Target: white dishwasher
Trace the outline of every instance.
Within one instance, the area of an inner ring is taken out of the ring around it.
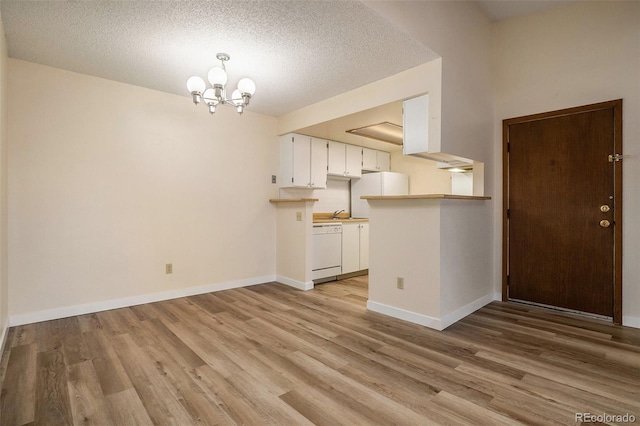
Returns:
[[[327,223],[319,224],[313,224],[312,239],[312,280],[325,278],[341,274],[342,244],[342,223]]]

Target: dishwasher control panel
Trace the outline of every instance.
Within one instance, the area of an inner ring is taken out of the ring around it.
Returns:
[[[313,235],[326,234],[338,234],[342,233],[342,223],[331,223],[327,224],[313,224]]]

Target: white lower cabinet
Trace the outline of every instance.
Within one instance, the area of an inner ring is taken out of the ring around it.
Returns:
[[[369,223],[355,222],[351,223],[343,222],[342,241],[342,274],[368,269],[369,265]]]
[[[369,269],[369,223],[360,223],[359,248],[359,257],[360,261],[359,270]]]

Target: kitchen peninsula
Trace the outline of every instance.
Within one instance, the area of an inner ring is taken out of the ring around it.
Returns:
[[[491,230],[486,223],[492,223],[490,197],[437,194],[415,194],[399,196],[362,196],[368,201],[370,209],[370,252],[368,309],[377,312],[436,329],[442,330],[493,300],[499,299],[500,295],[494,292],[493,284]]]

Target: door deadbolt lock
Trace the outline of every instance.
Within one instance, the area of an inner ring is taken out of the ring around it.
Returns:
[[[608,212],[610,211],[610,207],[607,205],[601,205],[600,207],[600,211],[604,213]]]
[[[608,228],[611,224],[609,220],[604,219],[599,222],[600,226],[604,228]]]

